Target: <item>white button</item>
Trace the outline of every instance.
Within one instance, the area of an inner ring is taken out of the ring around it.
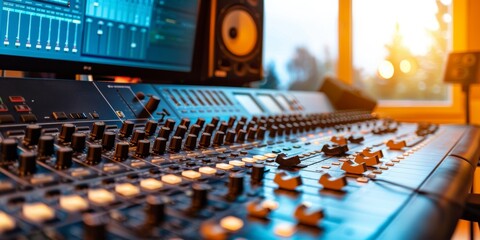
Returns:
[[[241,161],[248,163],[255,163],[256,161],[254,158],[246,157],[241,159],[243,160]]]
[[[271,153],[268,153],[264,154],[265,157],[270,158],[276,158],[277,156],[277,154]]]
[[[216,166],[216,168],[224,170],[229,170],[233,168],[233,166],[225,163],[217,163]]]
[[[242,167],[245,166],[245,162],[244,162],[237,160],[231,160],[233,161],[229,161],[229,163],[230,165]]]
[[[321,167],[325,169],[330,169],[331,167],[332,166],[324,165]]]
[[[278,202],[277,202],[273,200],[267,199],[263,201],[262,200],[262,204],[261,202],[262,207],[267,209],[274,210],[278,209],[279,205]]]
[[[198,172],[191,170],[187,170],[182,172],[182,176],[188,178],[193,179],[197,179],[201,177],[201,174]]]
[[[145,179],[141,180],[140,184],[141,188],[148,190],[155,190],[159,189],[163,187],[163,183],[161,181],[151,178],[147,178],[149,179]]]
[[[32,204],[25,204],[23,207],[22,212],[26,219],[35,222],[42,222],[53,219],[55,216],[55,210],[43,203],[34,203]]]
[[[126,197],[132,197],[138,195],[140,192],[140,188],[130,183],[123,183],[115,186],[115,190],[117,193]]]
[[[78,195],[70,195],[68,196],[61,196],[59,202],[61,207],[66,210],[70,212],[74,212],[81,211],[88,209],[89,205],[87,201],[85,199]]]
[[[257,160],[262,161],[266,160],[268,157],[261,155],[254,155],[253,158]]]
[[[374,169],[372,172],[376,174],[381,174],[382,172],[382,170],[380,169]]]
[[[161,181],[165,182],[166,183],[174,185],[177,184],[181,183],[182,179],[181,178],[177,176],[172,174],[167,174],[169,175],[165,175],[161,177]]]
[[[14,219],[5,213],[1,211],[0,212],[0,233],[1,233],[12,230],[16,227],[16,223]]]
[[[380,166],[379,168],[383,170],[387,170],[390,169],[386,166]]]
[[[96,204],[101,205],[106,205],[115,201],[115,195],[110,192],[104,189],[92,189],[88,191],[88,199]]]
[[[368,183],[369,179],[369,178],[364,177],[360,177],[356,179],[357,182],[366,183]]]
[[[338,165],[336,166],[340,165],[340,162],[333,162],[330,164],[334,165]]]
[[[222,218],[220,222],[220,226],[225,229],[233,232],[236,231],[240,230],[244,225],[244,223],[242,219],[232,216],[229,216]]]
[[[211,175],[216,173],[217,171],[216,169],[209,167],[200,167],[199,170],[200,173],[207,174]]]
[[[394,166],[395,164],[392,162],[388,162],[384,165],[390,166]]]
[[[295,225],[288,223],[283,223],[281,224],[277,224],[277,226],[275,226],[275,231],[274,229],[275,234],[281,237],[286,237],[284,238],[290,237],[296,232],[296,228]]]
[[[392,159],[392,162],[398,162],[396,163],[400,162],[400,159],[399,159],[395,158],[397,159]]]

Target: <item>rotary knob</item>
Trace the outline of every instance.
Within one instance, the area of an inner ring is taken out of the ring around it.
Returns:
[[[156,154],[160,154],[160,155],[165,153],[166,149],[166,146],[167,140],[164,138],[159,137],[155,139],[152,151]]]
[[[165,139],[169,139],[170,134],[171,132],[171,128],[164,126],[165,127],[161,127],[159,132],[158,137],[165,138]]]
[[[148,120],[144,129],[145,134],[148,136],[153,136],[155,133],[158,126],[158,124],[157,122],[153,120],[149,120],[149,122]]]
[[[134,123],[131,121],[124,121],[119,132],[120,137],[125,138],[127,138],[131,136],[133,132],[134,127]]]
[[[39,140],[38,147],[38,157],[42,158],[45,157],[49,157],[54,154],[54,137],[50,136],[41,136]]]
[[[182,138],[178,136],[173,136],[170,141],[169,150],[176,153],[180,152],[182,143]]]
[[[25,152],[21,154],[20,153],[19,161],[18,172],[19,176],[28,176],[34,174],[36,171],[36,155],[32,152]]]
[[[202,147],[206,148],[210,146],[211,142],[211,134],[209,133],[203,133],[201,136],[199,145]]]
[[[213,144],[217,146],[223,145],[225,133],[221,131],[217,131],[214,137]]]
[[[76,129],[75,125],[71,124],[63,124],[61,128],[60,134],[59,134],[58,138],[59,142],[64,143],[66,143],[71,142],[73,133],[74,133]]]
[[[180,123],[181,126],[185,126],[187,129],[190,125],[191,121],[189,118],[182,118],[181,122]]]
[[[86,143],[86,134],[82,133],[74,133],[72,136],[71,148],[76,152],[80,152],[79,153],[84,151]]]
[[[186,139],[185,144],[185,148],[188,150],[195,150],[197,142],[197,136],[193,134],[189,134]]]
[[[8,138],[1,141],[0,142],[1,147],[0,156],[0,162],[3,163],[10,163],[16,161],[18,157],[18,153],[17,148],[18,144],[16,140],[12,138]]]
[[[244,174],[242,173],[231,173],[229,176],[228,189],[228,193],[227,197],[231,200],[233,200],[243,193],[244,189]]]
[[[152,95],[149,99],[146,105],[145,104],[145,109],[150,113],[154,113],[158,107],[158,106],[160,102],[160,98],[156,96]]]
[[[72,163],[73,149],[69,147],[62,147],[57,150],[56,159],[57,157],[55,164],[55,168],[61,170],[69,168],[72,166]]]
[[[94,165],[99,164],[102,160],[102,145],[94,144],[88,146],[87,155],[85,163],[89,164],[90,165]]]
[[[102,138],[102,145],[103,149],[107,150],[111,150],[114,147],[116,135],[114,132],[105,132]]]
[[[26,132],[23,142],[26,146],[30,146],[37,145],[41,134],[42,127],[38,125],[28,125],[26,128]]]
[[[115,148],[115,152],[113,158],[116,161],[123,161],[127,159],[128,158],[129,148],[129,144],[126,142],[118,142]]]
[[[133,135],[130,140],[130,145],[131,143],[134,147],[138,142],[139,140],[143,140],[144,139],[146,135],[144,131],[142,130],[135,130],[133,134]]]
[[[93,140],[100,140],[103,136],[106,126],[104,122],[95,122],[92,127],[92,130],[90,134],[90,138]]]
[[[137,144],[136,155],[140,157],[146,157],[150,155],[150,141],[148,140],[139,140]]]

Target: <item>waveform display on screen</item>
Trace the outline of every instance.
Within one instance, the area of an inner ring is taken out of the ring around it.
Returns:
[[[0,54],[28,57],[67,60],[79,62],[94,63],[176,71],[189,71],[191,66],[195,36],[198,0],[190,0],[171,1],[165,0],[156,1],[150,0],[58,0],[6,0],[2,2],[0,16],[0,33],[3,37],[3,44],[0,43]]]

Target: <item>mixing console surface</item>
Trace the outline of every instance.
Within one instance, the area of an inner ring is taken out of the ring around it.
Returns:
[[[256,239],[286,238],[305,239],[330,238],[334,239],[407,238],[447,237],[452,233],[470,186],[479,154],[477,150],[480,134],[477,127],[403,123],[377,117],[369,112],[355,111],[334,112],[322,94],[233,88],[217,88],[153,85],[123,85],[108,83],[20,80],[0,80],[0,238],[95,239],[233,239],[237,238]]]

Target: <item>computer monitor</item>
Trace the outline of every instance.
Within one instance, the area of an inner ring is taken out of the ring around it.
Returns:
[[[3,43],[0,42],[0,69],[65,73],[82,73],[98,75],[124,75],[142,77],[160,77],[159,73],[163,72],[178,76],[191,73],[192,69],[200,0],[4,0],[0,2],[2,9],[0,16],[0,33],[3,37]]]

